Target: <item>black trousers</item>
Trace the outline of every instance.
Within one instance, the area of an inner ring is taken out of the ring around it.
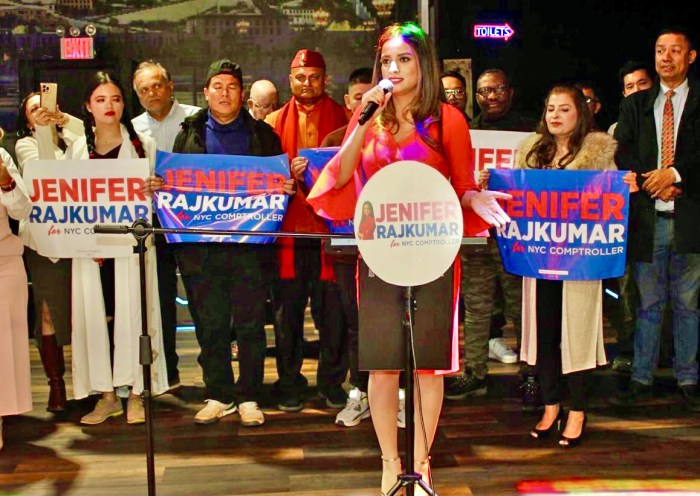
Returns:
[[[563,282],[557,281],[538,279],[536,284],[537,340],[537,350],[536,369],[541,388],[544,405],[551,405],[560,403],[562,396],[562,386],[566,381],[569,391],[570,409],[577,411],[584,411],[587,407],[587,386],[590,370],[563,375],[561,362],[562,310],[562,298]]]
[[[334,268],[342,306],[342,311],[344,315],[347,329],[347,351],[351,385],[358,388],[363,392],[367,392],[369,376],[368,371],[359,371],[359,336],[358,317],[357,284],[356,276],[357,272],[357,261],[350,263],[345,261],[335,262]]]
[[[157,234],[156,239],[157,263],[157,272],[162,325],[164,352],[167,370],[167,376],[170,383],[179,379],[178,365],[179,359],[176,350],[176,343],[177,321],[176,312],[177,282],[177,264],[174,253],[175,245],[168,244],[163,236]]]
[[[280,306],[280,321],[276,329],[277,369],[279,379],[276,387],[283,396],[301,396],[309,382],[301,373],[304,354],[304,315],[314,283],[320,279],[321,263],[321,245],[319,240],[308,240],[294,239],[294,252],[295,277],[291,279],[280,279],[279,284]],[[340,291],[336,283],[328,281],[321,281],[321,298],[319,312],[319,361],[317,371],[317,382],[319,391],[325,391],[343,384],[348,372],[346,323],[342,311]]]
[[[182,245],[175,248],[176,257],[185,287],[200,349],[198,360],[202,370],[208,398],[224,403],[258,401],[263,381],[266,340],[264,329],[265,305],[267,290],[262,261],[264,254],[260,247],[251,244],[202,243]],[[239,349],[240,375],[234,389],[234,378],[231,363],[231,325],[235,326]]]

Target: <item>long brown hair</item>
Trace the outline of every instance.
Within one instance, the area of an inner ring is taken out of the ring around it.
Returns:
[[[586,98],[582,91],[572,85],[556,85],[549,91],[544,101],[544,109],[536,131],[542,136],[526,156],[527,167],[540,169],[547,168],[564,168],[572,162],[581,149],[584,138],[592,129],[592,116],[586,102]],[[557,149],[555,138],[549,131],[546,121],[547,108],[550,97],[555,94],[569,94],[573,100],[578,115],[576,124],[569,140],[569,153],[560,159],[556,165],[552,163]]]
[[[416,55],[420,70],[419,89],[414,98],[406,108],[404,118],[410,114],[419,135],[431,148],[439,151],[442,146],[428,135],[427,128],[429,124],[439,121],[441,117],[441,101],[442,89],[438,61],[432,41],[422,28],[414,22],[408,22],[403,24],[394,24],[387,27],[379,37],[374,65],[373,84],[377,84],[382,77],[381,68],[381,55],[384,44],[393,38],[400,37],[410,46]],[[398,128],[398,121],[394,104],[391,98],[376,120],[378,126],[382,129],[394,130]]]

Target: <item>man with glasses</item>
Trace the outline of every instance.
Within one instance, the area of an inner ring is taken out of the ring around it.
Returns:
[[[521,329],[521,316],[522,282],[521,278],[505,272],[493,232],[485,246],[465,246],[461,249],[462,265],[462,297],[465,305],[464,346],[465,369],[463,376],[446,381],[445,398],[457,401],[471,395],[481,395],[486,393],[487,358],[491,358],[506,363],[517,363],[519,356],[504,342],[502,327],[506,322],[504,311],[513,323],[516,336],[519,340]],[[488,69],[477,78],[476,100],[482,112],[470,123],[470,129],[513,131],[533,131],[536,125],[535,121],[524,117],[511,109],[514,90],[510,86],[505,72],[499,69]],[[538,391],[523,391],[523,405],[525,409],[534,409]],[[536,384],[532,380],[526,384]]]
[[[595,130],[602,129],[597,121],[600,112],[602,108],[602,103],[600,97],[600,92],[591,81],[580,81],[575,83],[575,87],[582,91],[582,92],[586,98],[586,103],[591,112],[593,129]]]
[[[466,106],[467,102],[466,93],[466,80],[459,72],[455,70],[443,72],[441,77],[445,96],[447,103],[457,108],[466,116]]]
[[[251,86],[247,103],[249,112],[255,119],[262,120],[268,115],[278,108],[278,91],[275,85],[271,81],[262,79],[254,82]]]

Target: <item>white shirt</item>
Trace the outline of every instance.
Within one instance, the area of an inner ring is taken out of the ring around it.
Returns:
[[[689,92],[689,84],[687,78],[683,83],[674,89],[674,94],[671,98],[674,114],[674,148],[677,143],[677,136],[682,114]],[[658,148],[657,168],[661,168],[661,147],[663,114],[663,110],[666,100],[666,93],[670,88],[661,83],[661,90],[654,103],[654,115]],[[656,200],[655,207],[657,211],[674,211],[674,201],[665,202],[661,200]],[[676,177],[676,183],[681,181],[680,175],[676,169],[672,168]]]
[[[162,121],[155,120],[147,111],[132,119],[132,123],[135,129],[139,133],[144,134],[154,139],[159,150],[168,152],[172,152],[175,139],[181,128],[180,125],[186,117],[193,115],[198,112],[200,108],[192,105],[180,104],[177,100],[173,100],[173,104],[169,113]]]

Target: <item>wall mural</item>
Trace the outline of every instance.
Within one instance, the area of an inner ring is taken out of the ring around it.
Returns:
[[[120,76],[126,85],[131,83],[123,79],[138,62],[150,58],[158,60],[168,68],[175,81],[177,99],[184,103],[203,105],[202,89],[209,62],[221,58],[229,58],[243,66],[245,86],[260,78],[270,79],[279,87],[281,103],[289,97],[289,65],[298,48],[309,48],[321,51],[326,61],[329,78],[328,93],[341,103],[348,76],[356,67],[371,66],[379,29],[393,20],[394,0],[114,0],[0,0],[0,125],[7,131],[14,132],[14,119],[22,96],[34,87],[39,69],[43,77],[49,77],[53,72],[64,72],[58,101],[69,90],[82,95],[81,78],[101,65],[121,68]],[[60,62],[60,37],[87,36],[86,32],[94,32],[95,61],[89,62]],[[65,111],[78,111],[64,106]]]

